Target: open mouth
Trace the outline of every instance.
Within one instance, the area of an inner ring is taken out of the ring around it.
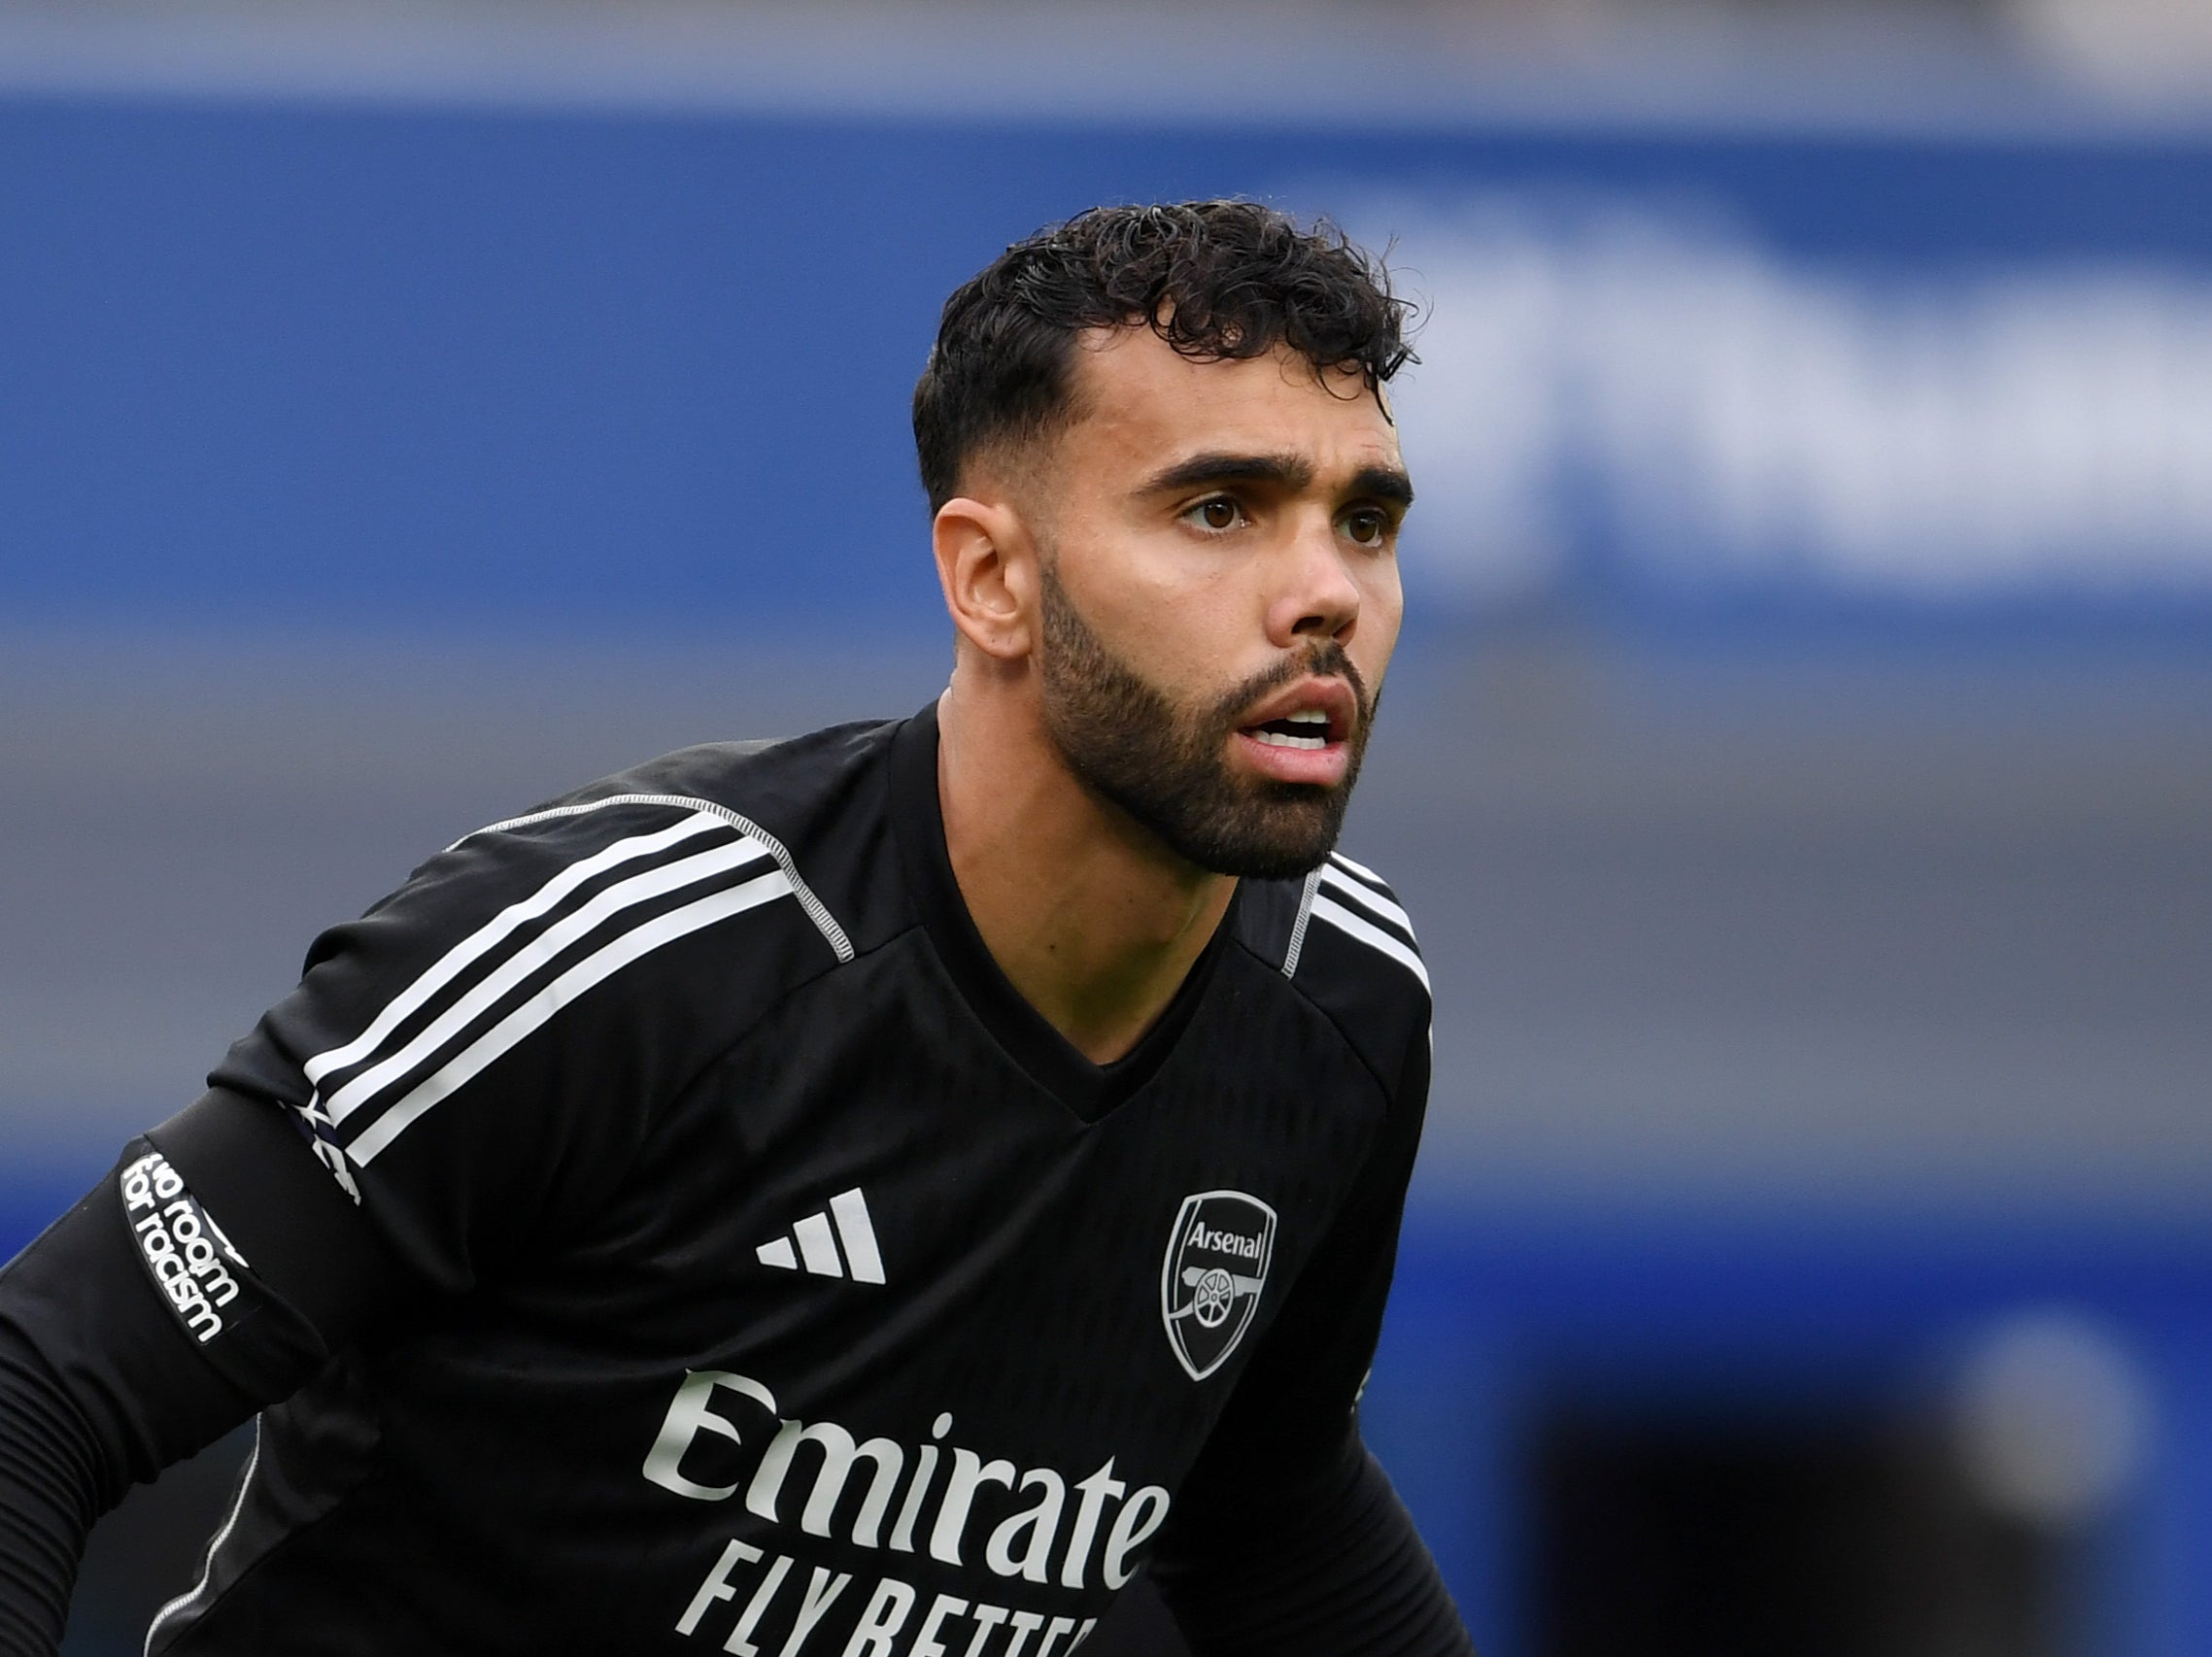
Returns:
[[[1269,746],[1307,750],[1316,750],[1326,747],[1330,739],[1330,718],[1318,708],[1296,712],[1247,727],[1245,732],[1259,742]]]

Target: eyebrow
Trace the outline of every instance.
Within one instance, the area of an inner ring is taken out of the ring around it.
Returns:
[[[1144,486],[1144,493],[1165,493],[1205,484],[1235,481],[1267,483],[1293,490],[1303,490],[1312,484],[1312,467],[1294,454],[1259,455],[1208,451],[1181,460],[1153,475]]]
[[[1350,493],[1390,502],[1402,508],[1409,507],[1413,502],[1414,493],[1410,478],[1403,469],[1383,466],[1371,466],[1362,469],[1352,478]]]
[[[1259,482],[1297,491],[1310,487],[1315,477],[1311,464],[1302,457],[1291,454],[1242,454],[1228,452],[1205,452],[1177,462],[1153,475],[1143,486],[1144,493],[1168,493],[1202,485],[1230,482]],[[1347,493],[1384,500],[1402,507],[1410,505],[1414,495],[1409,476],[1397,467],[1368,466],[1354,474]]]

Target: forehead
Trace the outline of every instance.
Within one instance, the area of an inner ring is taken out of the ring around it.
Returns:
[[[1397,434],[1384,405],[1357,369],[1318,370],[1286,345],[1247,359],[1195,360],[1176,352],[1148,327],[1132,326],[1087,333],[1079,340],[1072,366],[1075,418],[1063,437],[1063,456],[1079,463],[1151,470],[1175,456],[1197,453],[1274,455],[1298,452],[1313,462],[1318,477],[1378,465],[1401,465]]]

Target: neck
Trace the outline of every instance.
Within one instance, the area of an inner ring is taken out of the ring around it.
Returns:
[[[972,693],[959,671],[939,705],[938,787],[950,862],[964,902],[986,947],[1016,991],[1092,1063],[1106,1064],[1128,1053],[1167,1007],[1215,930],[1235,891],[1236,880],[1198,868],[1171,853],[1149,832],[1084,788],[1064,763],[1032,704]]]

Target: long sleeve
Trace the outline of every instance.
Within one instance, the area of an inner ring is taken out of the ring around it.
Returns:
[[[372,1305],[376,1261],[345,1200],[299,1138],[267,1107],[217,1093],[131,1146],[114,1170],[0,1272],[0,1657],[46,1657],[58,1648],[81,1555],[92,1523],[137,1483],[199,1450],[308,1379]],[[215,1213],[224,1213],[223,1232],[203,1229]],[[132,1195],[145,1199],[134,1225]]]
[[[589,994],[624,964],[792,890],[766,844],[684,797],[648,794],[556,807],[476,833],[434,857],[364,918],[328,930],[313,946],[301,980],[220,1064],[204,1098],[129,1147],[116,1169],[0,1275],[0,1657],[54,1650],[87,1530],[129,1488],[307,1385],[351,1345],[389,1337],[466,1295],[546,1233],[593,1209],[631,1165],[653,1109],[676,1095],[722,1035],[679,998]],[[808,922],[795,934],[810,953],[822,942]]]
[[[1260,1491],[1219,1512],[1204,1540],[1185,1531],[1174,1549],[1163,1548],[1153,1563],[1154,1576],[1194,1652],[1212,1657],[1467,1657],[1470,1641],[1430,1555],[1384,1473],[1352,1432],[1346,1432],[1334,1470],[1305,1485]]]

